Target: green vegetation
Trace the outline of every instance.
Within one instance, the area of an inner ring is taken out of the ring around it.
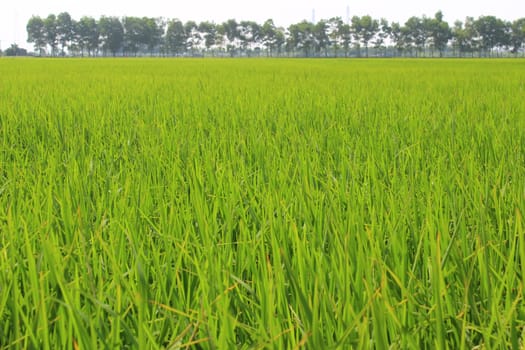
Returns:
[[[0,349],[115,348],[217,349],[238,348],[399,348],[517,348],[524,343],[525,222],[525,61],[521,60],[71,60],[4,60],[0,66]]]
[[[84,16],[78,21],[72,18],[67,11],[57,15],[51,14],[44,18],[34,16],[28,20],[26,28],[29,42],[34,44],[35,53],[39,55],[62,56],[175,56],[256,57],[260,56],[281,57],[416,57],[525,57],[525,17],[510,22],[493,16],[467,17],[464,22],[458,20],[451,26],[445,20],[442,12],[438,11],[431,17],[410,17],[405,23],[391,22],[384,18],[374,19],[370,16],[354,16],[346,22],[339,17],[321,20],[316,23],[304,20],[290,25],[286,28],[277,26],[271,18],[262,24],[252,21],[230,19],[222,23],[188,21],[184,23],[177,19],[167,21],[163,18],[133,17],[102,17],[98,19]]]

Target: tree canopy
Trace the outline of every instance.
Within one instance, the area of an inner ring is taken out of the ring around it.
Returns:
[[[6,56],[25,56],[28,54],[26,49],[22,48],[21,48],[16,44],[11,44],[11,46],[4,51],[3,54]],[[2,54],[1,50],[0,52],[0,56]]]
[[[75,21],[66,11],[57,15],[51,14],[44,18],[33,16],[27,23],[28,42],[34,44],[34,51],[36,55],[115,56],[201,56],[205,55],[222,56],[257,56],[326,57],[382,57],[391,56],[418,57],[469,56],[484,57],[525,55],[525,18],[509,21],[492,16],[468,17],[451,25],[445,21],[443,12],[439,11],[433,17],[421,16],[412,16],[405,23],[391,22],[384,18],[375,19],[368,15],[352,17],[348,23],[337,17],[315,23],[306,21],[291,24],[287,27],[278,27],[271,18],[261,24],[253,21],[231,19],[221,23],[188,21],[184,23],[178,19],[171,19],[144,17],[102,17],[97,19],[85,16]]]

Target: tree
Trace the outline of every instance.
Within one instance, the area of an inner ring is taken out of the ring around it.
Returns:
[[[73,26],[74,30],[73,33],[74,33],[73,37],[77,47],[80,51],[82,56],[84,56],[86,49],[89,56],[95,55],[99,45],[99,33],[97,23],[95,19],[91,17],[84,16]]]
[[[143,34],[141,44],[145,46],[149,52],[150,56],[153,56],[155,49],[159,47],[162,41],[162,37],[164,33],[164,21],[160,18],[153,18],[143,17],[142,20]]]
[[[219,24],[215,24],[216,33],[215,34],[215,45],[218,50],[224,52],[228,52],[229,48],[228,47],[226,35],[226,31],[224,27],[224,23],[217,23]]]
[[[44,24],[45,36],[46,44],[50,46],[51,50],[51,55],[55,57],[58,43],[57,20],[55,14],[51,14],[44,20]]]
[[[379,28],[374,44],[375,49],[381,54],[383,51],[382,56],[386,56],[386,50],[385,43],[386,45],[386,40],[391,34],[391,28],[387,20],[383,18],[382,17],[379,23]]]
[[[260,39],[261,35],[261,28],[256,22],[250,21],[241,21],[238,27],[239,37],[242,51],[249,56],[251,55],[251,52],[254,48],[254,44],[258,43]]]
[[[142,19],[137,17],[126,17],[123,19],[124,35],[124,49],[126,53],[131,53],[136,56],[145,40],[146,36],[145,30],[145,26]]]
[[[124,29],[122,24],[118,17],[103,17],[99,20],[98,25],[100,42],[105,56],[108,51],[114,56],[123,49],[124,37]]]
[[[240,35],[237,21],[234,19],[230,19],[222,24],[222,29],[227,40],[226,46],[227,50],[230,54],[233,57],[238,46],[237,43]]]
[[[188,53],[209,52],[214,55],[218,52],[228,52],[230,56],[259,54],[262,48],[269,57],[284,50],[290,55],[337,57],[343,51],[346,58],[350,53],[350,48],[354,43],[358,56],[369,56],[369,46],[374,45],[374,55],[386,56],[392,47],[394,55],[434,56],[436,51],[443,57],[452,39],[453,54],[465,55],[479,53],[480,56],[507,53],[520,54],[525,48],[525,18],[509,22],[493,16],[467,17],[464,22],[457,21],[452,28],[444,19],[443,12],[439,11],[432,17],[410,17],[403,26],[396,22],[389,23],[385,18],[377,20],[368,15],[352,17],[350,25],[337,17],[315,23],[304,21],[292,24],[287,28],[277,27],[271,18],[262,24],[252,21],[237,21],[233,18],[221,24],[205,21],[198,24],[192,20],[184,23],[177,19],[167,21],[162,18],[140,17],[102,17],[98,20],[90,17],[83,17],[77,22],[65,11],[56,16],[52,13],[44,19],[34,15],[27,24],[28,41],[34,44],[35,51],[40,55],[47,54],[98,55],[101,49],[104,56],[110,53],[114,56],[120,53],[127,55],[148,54],[152,55],[169,53],[179,55]]]
[[[183,54],[186,50],[187,46],[188,35],[186,29],[184,25],[179,19],[168,21],[168,24],[166,34],[166,40],[167,46],[169,50],[172,54],[179,55]]]
[[[263,46],[265,47],[267,52],[267,56],[272,56],[275,48],[276,40],[276,33],[277,31],[274,23],[272,19],[267,19],[264,23],[261,28],[261,38]]]
[[[288,29],[290,34],[289,39],[290,45],[293,50],[297,49],[303,52],[304,57],[309,57],[313,48],[314,48],[315,40],[313,33],[314,33],[314,26],[311,22],[303,21],[301,23],[295,24],[290,25]]]
[[[187,21],[184,25],[184,29],[187,36],[186,48],[190,50],[192,57],[195,53],[194,50],[199,47],[200,44],[202,40],[201,34],[198,29],[198,25],[193,21]]]
[[[4,56],[27,56],[27,50],[19,47],[16,43],[13,43],[9,48],[5,50],[4,54],[6,55]]]
[[[341,46],[342,39],[340,34],[339,29],[342,23],[342,19],[339,17],[333,17],[328,20],[326,29],[330,47],[333,48],[333,53],[336,58],[338,56],[338,52]]]
[[[70,14],[66,12],[62,12],[57,16],[56,23],[56,29],[58,42],[61,46],[61,54],[65,56],[65,49],[70,43],[73,37],[73,22]]]
[[[352,40],[352,36],[351,25],[347,24],[342,21],[341,20],[338,24],[338,34],[341,39],[341,44],[344,50],[344,53],[345,57],[348,57],[351,44]]]
[[[481,48],[484,52],[490,56],[492,55],[494,48],[498,47],[502,47],[509,44],[510,38],[507,31],[505,22],[502,20],[493,16],[480,16],[474,23],[476,29],[480,36],[481,42]]]
[[[469,39],[467,35],[467,31],[463,28],[463,22],[459,21],[454,22],[454,26],[452,29],[453,47],[454,51],[458,51],[459,56],[462,57],[464,53],[470,52],[471,48]]]
[[[443,21],[443,15],[441,11],[438,11],[433,19],[429,21],[430,27],[430,35],[432,42],[432,47],[438,50],[440,57],[442,57],[448,43],[452,36],[452,32],[447,22]]]
[[[403,27],[397,22],[392,22],[390,28],[390,38],[393,43],[399,57],[400,56],[402,55],[405,48],[405,45],[403,31]]]
[[[361,42],[365,47],[365,56],[368,57],[368,45],[369,43],[379,31],[379,24],[377,20],[373,19],[368,15],[360,17],[356,16],[352,17],[351,24],[352,22],[352,29],[356,40]]]
[[[466,17],[464,24],[464,26],[471,56],[473,57],[475,52],[478,51],[481,57],[481,41],[479,33],[476,26],[475,19],[472,17]]]
[[[522,49],[525,43],[525,18],[521,18],[514,21],[510,26],[511,30],[510,38],[511,52],[517,55],[520,49]]]
[[[205,22],[201,22],[198,27],[200,32],[203,34],[204,40],[204,44],[207,51],[211,51],[210,50],[216,42],[217,32],[217,27],[214,23],[206,21]]]
[[[286,42],[285,29],[282,27],[278,27],[277,29],[276,27],[275,38],[275,47],[277,51],[277,55],[280,56],[284,47]]]
[[[414,47],[416,48],[416,57],[422,54],[424,50],[427,40],[427,36],[428,32],[425,28],[425,18],[422,19],[418,17],[412,16],[406,22],[404,26],[404,39],[406,47],[410,50]]]
[[[43,55],[46,44],[46,35],[44,21],[39,16],[34,16],[30,18],[26,27],[28,35],[27,41],[30,43],[34,43],[34,47],[36,52],[38,52],[39,56]]]
[[[328,47],[330,44],[330,39],[327,32],[328,30],[328,25],[326,21],[322,20],[315,24],[313,28],[314,44],[317,55],[319,55],[323,51],[326,58],[328,55]]]
[[[267,50],[267,56],[273,56],[274,52],[277,51],[277,55],[280,55],[285,42],[285,38],[284,29],[276,27],[272,19],[268,19],[261,27],[260,38],[261,43]]]

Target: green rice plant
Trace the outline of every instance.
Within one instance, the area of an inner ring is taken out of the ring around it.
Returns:
[[[524,342],[525,312],[523,305],[525,247],[522,215],[525,209],[525,62],[521,60],[360,60],[56,59],[2,59],[0,67],[0,349],[35,348],[272,349],[423,348],[521,348]]]

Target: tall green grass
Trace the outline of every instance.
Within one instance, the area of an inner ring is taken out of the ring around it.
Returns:
[[[70,349],[81,348],[216,349],[443,348],[518,348],[524,344],[525,309],[523,299],[525,276],[525,242],[523,218],[525,199],[525,60],[477,60],[5,60],[0,60],[0,348]]]

